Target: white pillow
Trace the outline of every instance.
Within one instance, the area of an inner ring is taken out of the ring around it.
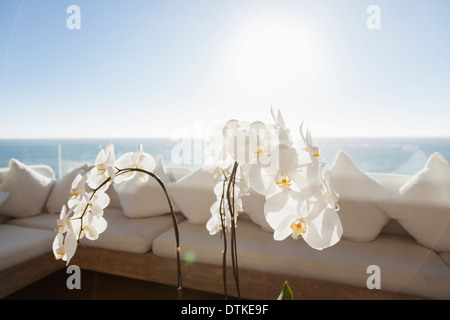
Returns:
[[[82,166],[71,171],[65,175],[59,180],[55,182],[51,190],[46,203],[46,209],[47,213],[55,214],[57,213],[59,214],[63,205],[67,205],[67,202],[71,196],[70,192],[73,181],[78,174],[84,175],[91,167],[86,164]]]
[[[390,197],[392,193],[390,192],[358,168],[342,150],[338,155],[334,164],[330,170],[331,176],[331,180],[336,192],[340,195],[339,202],[340,209],[338,212],[343,228],[343,238],[355,241],[370,241],[376,238],[390,218],[378,205],[379,202]]]
[[[170,213],[170,208],[165,194],[161,186],[154,178],[150,177],[147,182],[143,182],[136,177],[130,180],[122,182],[118,184],[114,183],[113,185],[118,197],[125,216],[129,218],[139,218],[156,216],[168,213]],[[166,172],[162,158],[159,155],[155,158],[156,164],[154,172],[164,183],[166,186],[171,181]],[[174,211],[178,211],[178,208],[174,206]]]
[[[395,219],[421,244],[437,252],[450,252],[450,168],[448,163],[444,157],[439,153],[433,153],[429,158],[424,168],[415,175],[399,189],[398,193],[394,195],[389,199],[380,203],[380,207],[388,213],[391,218]]]
[[[175,182],[193,172],[191,168],[183,167],[166,167],[167,174],[169,177],[171,182]]]
[[[55,180],[55,173],[51,167],[50,166],[41,164],[42,165],[32,165],[26,166],[30,169],[42,175],[51,179],[51,180]]]
[[[0,192],[0,206],[2,205],[5,200],[6,202],[7,197],[8,199],[9,193],[10,192]]]
[[[209,172],[201,167],[188,175],[173,183],[168,184],[167,187],[172,198],[179,208],[181,212],[185,215],[189,222],[193,224],[205,224],[211,217],[210,208],[216,200],[216,197],[214,193],[214,187],[216,184],[214,177],[214,173]]]
[[[6,202],[7,197],[9,196],[9,192],[0,192],[0,207],[5,200]],[[0,224],[9,219],[9,217],[2,215],[0,215]]]
[[[0,186],[0,191],[5,192],[9,192],[9,196],[0,207],[0,214],[16,218],[30,217],[41,213],[53,184],[54,180],[41,174],[30,168],[16,159],[10,159],[9,166],[10,169]]]
[[[265,231],[270,232],[274,231],[268,223],[265,217],[264,209],[266,198],[265,200],[265,196],[258,193],[250,189],[248,196],[242,196],[244,214],[245,212],[253,222],[261,227]]]
[[[48,177],[53,180],[55,180],[55,173],[51,167],[47,165],[41,164],[29,165],[27,167],[40,174],[44,176]],[[4,168],[0,168],[0,184],[1,184],[8,173],[10,169],[8,168],[10,167],[2,167]]]

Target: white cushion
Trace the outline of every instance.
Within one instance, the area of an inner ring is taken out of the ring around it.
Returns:
[[[171,214],[167,214],[151,217],[136,219],[132,219],[125,217],[120,209],[106,208],[104,216],[108,224],[107,229],[101,234],[97,240],[93,241],[84,238],[79,241],[82,245],[106,249],[137,253],[145,253],[151,250],[152,244],[155,238],[167,230],[172,229],[173,223]],[[177,215],[178,222],[182,222],[184,217]],[[172,249],[175,250],[175,242]]]
[[[108,207],[111,208],[115,208],[120,209],[122,208],[121,205],[119,197],[113,185],[112,185],[106,190],[106,194],[109,196],[110,200]]]
[[[334,164],[331,168],[331,180],[336,192],[340,195],[339,202],[340,209],[338,213],[343,227],[343,238],[358,241],[370,241],[376,238],[390,218],[383,210],[378,207],[378,202],[388,198],[392,193],[390,192],[358,168],[343,151],[338,154]]]
[[[107,207],[104,211],[104,217],[107,222],[107,227],[97,240],[93,241],[83,238],[79,241],[83,246],[87,246],[113,250],[123,251],[137,253],[147,253],[151,248],[152,242],[156,237],[165,231],[173,227],[173,223],[171,214],[167,214],[155,217],[142,218],[138,219],[130,219],[124,216],[121,209]],[[52,231],[53,237],[57,234],[53,231],[56,227],[58,218],[53,214],[44,213],[37,216],[17,219],[11,219],[5,222],[5,225],[17,226],[35,229],[40,229]],[[185,219],[178,213],[177,218],[178,222],[182,222]]]
[[[444,157],[439,153],[433,153],[429,158],[424,168],[415,175],[406,183],[400,188],[398,193],[394,194],[391,198],[380,203],[380,207],[388,213],[391,218],[398,220],[401,225],[421,244],[438,252],[450,252],[450,168],[448,163]]]
[[[39,164],[41,165],[28,165],[28,168],[32,169],[37,172],[43,175],[52,179],[53,180],[55,180],[55,173],[51,167],[47,165]],[[1,184],[9,171],[9,167],[2,167],[4,168],[0,168],[0,182]]]
[[[206,170],[200,167],[188,175],[173,183],[168,184],[167,187],[169,193],[181,212],[186,216],[190,223],[197,224],[205,224],[211,218],[210,208],[216,200],[216,197],[214,193],[214,187],[216,184],[213,173]]]
[[[5,202],[9,195],[9,192],[0,192],[0,207],[3,203],[4,202]]]
[[[57,221],[59,219],[59,215],[57,215],[50,213],[43,213],[38,215],[29,217],[21,218],[12,218],[6,221],[4,224],[24,227],[36,229],[42,229],[44,230],[53,231],[55,236],[56,236],[55,230],[58,226]]]
[[[169,177],[171,182],[174,182],[186,176],[191,173],[192,173],[192,169],[191,168],[183,167],[173,167],[167,166],[169,167],[166,167],[167,174]]]
[[[51,179],[51,180],[55,180],[55,173],[51,167],[47,165],[29,165],[28,168],[32,169],[42,175]]]
[[[404,184],[411,179],[412,175],[408,175],[388,173],[367,173],[369,177],[370,177],[381,185],[393,194],[398,192],[399,188]]]
[[[250,189],[249,196],[242,196],[244,214],[245,212],[253,222],[261,227],[264,231],[271,232],[275,231],[268,223],[265,217],[264,210],[265,200],[266,202],[265,196],[258,193]]]
[[[321,251],[313,249],[302,239],[295,240],[290,237],[283,241],[275,241],[272,234],[264,231],[250,221],[241,220],[236,230],[237,234],[237,244],[238,264],[241,269],[260,271],[274,274],[321,280],[365,288],[368,277],[367,268],[371,265],[379,265],[381,272],[381,290],[415,295],[427,298],[438,299],[450,299],[450,270],[440,257],[435,253],[420,245],[409,236],[391,235],[383,234],[373,241],[365,242],[358,242],[343,239],[334,246]],[[218,234],[211,236],[204,226],[191,224],[184,220],[179,227],[182,259],[189,258],[191,262],[206,263],[222,266],[223,239]],[[152,251],[156,256],[175,258],[173,230],[168,230],[153,241]],[[231,260],[228,256],[227,263],[231,266]]]
[[[47,230],[43,230],[35,229],[3,224],[0,224],[0,270],[4,270],[8,268],[16,266],[18,264],[23,263],[46,253],[51,253],[52,243],[55,236],[55,232]]]
[[[118,196],[124,215],[129,218],[139,218],[156,216],[168,213],[170,213],[170,207],[166,196],[160,184],[150,176],[147,182],[143,182],[136,177],[133,179],[116,184],[115,182],[113,185]],[[164,183],[166,185],[171,182],[167,174],[161,156],[156,156],[156,165],[154,172]],[[176,211],[179,209],[175,207],[174,210]]]
[[[54,180],[41,174],[30,168],[16,159],[10,159],[10,169],[0,186],[0,191],[10,193],[7,199],[0,207],[0,214],[6,215],[12,217],[26,217],[36,215],[41,213],[53,184]]]
[[[86,164],[82,166],[71,171],[65,175],[59,180],[55,182],[51,190],[46,203],[46,210],[48,213],[59,214],[63,205],[67,205],[67,202],[71,196],[70,192],[73,181],[78,174],[84,175],[91,168]]]

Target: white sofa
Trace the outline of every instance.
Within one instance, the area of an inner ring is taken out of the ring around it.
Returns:
[[[415,233],[414,224],[408,221],[408,212],[404,213],[402,200],[412,189],[420,187],[421,180],[430,170],[434,161],[429,161],[428,166],[414,176],[386,174],[367,174],[358,169],[345,154],[341,152],[331,170],[336,190],[340,193],[341,219],[344,229],[344,236],[336,246],[319,251],[311,248],[302,240],[287,239],[281,242],[273,241],[273,234],[263,218],[263,197],[253,194],[243,200],[245,213],[239,217],[237,230],[238,254],[241,294],[244,299],[276,299],[284,281],[288,281],[296,299],[398,299],[409,298],[450,299],[450,249],[447,252],[449,227],[445,221],[431,249],[426,239]],[[149,209],[147,216],[139,209],[152,203],[158,208],[163,207],[156,196],[145,197],[143,191],[152,193],[154,186],[135,186],[135,193],[126,193],[117,188],[109,188],[110,204],[104,214],[109,226],[96,242],[83,239],[71,263],[86,269],[172,285],[176,283],[175,241],[171,215],[162,211]],[[55,260],[50,249],[55,235],[54,230],[61,206],[67,201],[69,187],[76,173],[89,169],[86,164],[56,181],[50,167],[43,165],[20,168],[36,179],[36,174],[46,176],[50,181],[39,181],[43,188],[51,186],[38,214],[21,217],[12,217],[2,210],[0,229],[0,296],[4,296],[65,266],[64,262]],[[222,258],[223,242],[219,235],[210,236],[204,224],[209,217],[209,206],[214,202],[213,177],[201,169],[168,168],[160,161],[156,171],[164,180],[177,209],[181,244],[183,280],[183,287],[223,294],[222,271]],[[367,282],[371,275],[369,266],[378,266],[381,289],[368,289]],[[9,168],[1,168],[0,173],[0,192],[5,192]],[[230,270],[230,259],[228,259],[228,289],[231,296],[236,295]],[[433,219],[427,213],[427,207],[423,204],[417,207],[424,212],[424,220]],[[34,192],[22,186],[25,202]],[[431,201],[427,204],[432,208],[436,201]],[[443,212],[439,206],[436,218]],[[439,181],[437,186],[441,188],[445,182]],[[428,228],[423,220],[423,228]]]

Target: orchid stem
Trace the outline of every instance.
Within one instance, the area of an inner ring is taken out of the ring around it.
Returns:
[[[229,207],[231,218],[231,253],[233,272],[235,282],[237,291],[238,298],[241,299],[238,268],[237,257],[236,232],[236,223],[235,206],[234,204],[235,200],[234,195],[235,197],[235,183],[237,170],[238,166],[238,162],[235,162],[233,168],[228,186],[227,195]]]
[[[222,251],[223,257],[223,277],[224,293],[224,297],[226,301],[228,299],[227,286],[226,265],[227,245],[227,241],[225,225],[225,212],[224,214],[223,204],[225,192],[226,178],[223,183],[223,187],[222,196],[220,203],[220,208],[219,213],[220,213],[222,229],[222,233],[224,244],[223,253]]]
[[[143,169],[137,168],[126,168],[124,169],[118,169],[116,175],[120,175],[129,172],[140,172],[148,174],[158,182],[166,196],[170,208],[173,224],[175,234],[176,242],[176,249],[175,247],[177,258],[177,290],[178,300],[183,298],[182,278],[181,269],[180,246],[178,223],[177,218],[173,209],[173,205],[167,190],[163,182],[155,173],[147,171]],[[102,186],[108,181],[106,181],[100,186]]]

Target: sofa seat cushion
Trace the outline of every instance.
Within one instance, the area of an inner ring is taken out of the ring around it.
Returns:
[[[126,218],[121,209],[113,208],[106,208],[104,212],[104,217],[108,224],[107,229],[101,234],[97,240],[93,241],[83,238],[80,241],[81,245],[86,246],[130,252],[135,253],[145,253],[150,250],[153,240],[159,235],[173,226],[172,218],[170,214],[155,217],[135,219]],[[49,230],[54,230],[56,226],[56,220],[59,216],[44,213],[38,216],[26,218],[8,220],[6,224]],[[178,221],[182,221],[183,217],[179,214]],[[57,234],[53,231],[53,238]],[[49,248],[51,249],[51,243]]]
[[[57,226],[57,219],[59,219],[59,215],[48,213],[43,213],[36,216],[29,217],[25,218],[13,218],[8,220],[4,222],[4,224],[30,228],[36,229],[40,229],[49,231],[53,231],[54,237],[56,234],[54,230]]]
[[[272,234],[264,231],[259,227],[250,221],[240,220],[237,227],[238,261],[240,268],[260,271],[268,273],[322,280],[337,283],[366,288],[367,281],[370,275],[366,272],[369,266],[376,265],[380,267],[381,273],[381,289],[388,291],[419,296],[429,298],[450,299],[450,270],[440,257],[432,251],[420,245],[410,236],[382,234],[374,241],[362,242],[353,241],[344,239],[334,246],[321,251],[313,249],[306,244],[302,239],[296,240],[289,238],[281,242],[274,241]],[[190,261],[222,265],[222,255],[223,241],[218,234],[214,236],[209,235],[204,225],[194,225],[184,221],[180,226],[180,245],[183,256],[188,255]],[[173,230],[169,230],[154,240],[152,250],[155,255],[175,258]],[[232,262],[228,258],[229,266]]]
[[[55,233],[50,231],[17,226],[5,224],[0,224],[0,271],[28,261],[39,256],[47,253],[51,253],[52,243],[54,239]]]
[[[87,246],[137,253],[145,253],[151,250],[152,244],[155,238],[167,230],[173,227],[172,217],[171,214],[167,214],[159,216],[145,218],[135,219],[125,217],[121,209],[106,209],[104,216],[108,223],[107,229],[100,236],[97,240],[93,241],[86,239],[81,239],[81,244]],[[181,216],[177,216],[179,222],[182,218]]]

